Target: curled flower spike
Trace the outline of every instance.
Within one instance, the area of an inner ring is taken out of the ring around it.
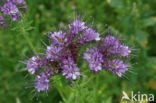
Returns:
[[[102,68],[110,71],[120,77],[128,70],[127,64],[125,64],[122,60],[116,59],[119,58],[124,57],[122,58],[129,56],[130,52],[131,53],[130,49],[126,46],[121,44],[118,38],[110,35],[106,36],[108,37],[102,39],[103,44],[100,43],[100,44],[97,49],[87,49],[85,53],[84,54],[84,58],[89,64],[90,71],[91,70],[95,70],[93,71],[102,70]],[[98,68],[97,70],[95,66],[99,67]],[[116,57],[114,58],[117,58],[112,60],[112,58]],[[99,62],[94,62],[94,61],[98,61]]]
[[[126,71],[128,70],[127,63],[126,65],[123,61],[116,59],[113,60],[108,63],[110,63],[108,67],[108,71],[109,70],[113,73],[119,76],[120,78],[125,72]]]
[[[83,58],[89,65],[89,69],[93,72],[98,72],[102,70],[107,70],[120,77],[128,70],[128,66],[124,63],[124,59],[128,58],[131,52],[128,46],[122,44],[118,38],[113,36],[109,35],[104,38],[100,38],[100,33],[96,32],[93,28],[89,28],[86,23],[82,21],[79,19],[77,19],[67,26],[67,30],[61,30],[53,32],[49,32],[47,33],[50,40],[50,45],[46,47],[45,51],[45,55],[38,56],[34,56],[27,61],[27,68],[29,73],[36,76],[35,83],[35,88],[38,92],[45,91],[49,90],[49,81],[51,77],[57,75],[61,75],[65,77],[66,79],[71,81],[76,80],[80,77],[81,73],[79,70],[77,63],[80,57],[80,53],[79,51],[84,45],[88,43],[95,43],[96,41],[96,46],[93,44],[93,48],[87,48],[85,52],[84,53]]]

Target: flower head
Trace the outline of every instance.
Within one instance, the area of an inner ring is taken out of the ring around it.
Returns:
[[[38,56],[34,56],[28,60],[27,64],[27,68],[30,73],[33,74],[37,71],[38,68],[46,64],[46,60]]]
[[[108,71],[109,70],[113,73],[119,76],[120,78],[125,72],[126,71],[128,70],[127,63],[126,65],[123,61],[116,59],[115,59],[111,61],[108,67]]]
[[[75,80],[79,77],[80,73],[78,70],[77,65],[73,63],[75,62],[69,57],[68,59],[63,59],[62,63],[62,67],[61,67],[63,71],[62,70],[62,74],[67,78],[65,79],[74,80]]]
[[[97,72],[98,71],[102,69],[102,68],[108,70],[117,75],[120,77],[124,74],[123,73],[128,70],[127,65],[128,64],[125,64],[122,60],[118,60],[121,59],[122,56],[123,58],[128,56],[131,51],[130,50],[128,47],[129,46],[122,45],[117,37],[112,36],[108,35],[106,38],[102,38],[102,43],[103,41],[102,45],[100,41],[100,45],[96,48],[91,49],[87,49],[85,53],[84,54],[84,58],[89,64],[90,71],[91,70],[93,70]],[[116,59],[113,59],[114,58]]]
[[[58,60],[61,56],[63,48],[64,47],[59,47],[52,45],[50,46],[48,46],[46,50],[46,58],[51,60],[52,61]]]
[[[25,1],[23,0],[12,0],[12,2],[16,4],[20,4],[25,5]]]
[[[49,84],[48,86],[49,81],[49,77],[48,79],[47,74],[43,73],[41,73],[41,74],[36,76],[35,83],[35,88],[38,92],[43,91],[47,91],[49,88]]]
[[[70,24],[69,25],[69,29],[72,34],[77,34],[88,27],[85,26],[85,22],[80,21],[80,19],[78,19],[74,21]]]
[[[83,34],[84,38],[83,36],[84,40],[85,41],[87,42],[93,40],[98,40],[96,41],[100,40],[100,39],[99,35],[101,35],[94,30],[90,28],[88,28],[84,30],[84,36]]]
[[[9,2],[5,4],[1,7],[1,11],[6,15],[9,15],[12,20],[14,21],[18,20],[18,19],[20,15],[20,13],[16,5],[11,2]]]
[[[87,49],[87,50],[84,54],[84,59],[89,63],[89,67],[91,71],[99,72],[97,71],[102,70],[102,69],[103,55],[99,52],[97,48],[92,48],[94,49]]]
[[[129,55],[131,52],[130,48],[128,46],[122,45],[119,47],[119,51],[121,52],[118,52],[122,55],[121,56],[125,57]]]
[[[18,21],[21,16],[21,12],[20,11],[21,10],[25,10],[26,8],[26,4],[25,0],[3,0],[2,6],[1,4],[0,7],[0,14],[1,14],[6,18],[10,17],[12,21]],[[0,18],[0,25],[5,23],[3,22],[5,21],[2,22]],[[19,6],[20,8],[20,9],[19,11]]]
[[[54,45],[55,44],[60,45],[60,46],[67,42],[67,38],[65,32],[61,31],[58,32],[50,33],[51,34],[50,37]]]

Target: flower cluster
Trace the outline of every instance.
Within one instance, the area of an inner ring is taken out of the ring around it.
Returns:
[[[27,68],[29,73],[36,76],[35,83],[34,83],[36,91],[40,92],[41,91],[47,91],[49,88],[50,77],[56,75],[60,74],[66,78],[68,80],[72,80],[70,81],[76,80],[79,76],[80,78],[80,72],[78,68],[77,62],[80,56],[79,51],[82,46],[87,43],[93,43],[97,42],[98,45],[94,46],[91,50],[91,48],[87,48],[86,52],[84,54],[84,59],[89,63],[89,67],[91,71],[93,71],[97,72],[103,69],[109,70],[120,77],[121,77],[124,72],[128,69],[126,64],[121,60],[119,59],[122,57],[127,58],[130,52],[131,52],[129,48],[126,46],[120,43],[120,41],[115,37],[110,35],[105,38],[100,38],[100,33],[96,32],[97,31],[92,28],[88,27],[85,22],[84,22],[79,19],[77,19],[71,23],[67,26],[67,30],[60,30],[56,32],[50,32],[46,33],[48,36],[50,40],[50,45],[46,47],[45,51],[45,55],[40,55],[31,57],[27,62]]]
[[[91,49],[87,49],[87,50],[84,54],[84,59],[89,63],[89,67],[91,71],[93,71],[97,72],[103,68],[103,69],[108,70],[117,75],[120,77],[128,70],[128,68],[127,64],[126,64],[122,61],[123,59],[128,57],[131,52],[129,48],[128,47],[128,46],[123,45],[118,38],[110,35],[106,36],[108,37],[102,38],[101,42],[102,41],[96,48]],[[120,60],[121,59],[122,57],[122,60]]]
[[[3,25],[4,23],[4,18],[2,17],[5,17],[9,16],[10,17],[12,21],[17,21],[21,15],[19,8],[26,9],[26,2],[23,0],[3,0],[3,4],[1,5],[0,6],[0,14],[3,14],[1,15],[0,16],[0,25]]]

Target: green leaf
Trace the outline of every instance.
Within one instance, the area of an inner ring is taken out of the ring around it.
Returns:
[[[145,18],[147,19],[143,19],[143,27],[152,26],[155,24],[155,20],[152,18]]]
[[[144,31],[140,30],[138,30],[135,35],[136,39],[137,42],[144,48],[146,48],[148,40],[148,33]]]
[[[110,0],[109,4],[113,7],[116,8],[122,8],[123,4],[122,0]]]

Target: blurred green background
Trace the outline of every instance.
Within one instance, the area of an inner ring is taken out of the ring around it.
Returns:
[[[22,70],[26,66],[18,62],[21,60],[25,60],[27,56],[28,57],[32,57],[32,51],[27,42],[21,33],[15,30],[9,29],[0,29],[0,103],[119,103],[121,99],[123,90],[130,95],[131,91],[152,94],[156,95],[156,5],[156,0],[31,0],[27,1],[27,12],[25,15],[25,28],[28,28],[28,35],[36,50],[40,51],[40,49],[44,47],[40,40],[45,40],[45,36],[43,34],[46,32],[56,30],[59,26],[63,26],[67,24],[72,20],[73,12],[74,10],[83,14],[88,21],[94,21],[96,27],[99,32],[103,32],[106,30],[104,28],[106,24],[115,32],[119,32],[120,36],[124,37],[127,43],[134,49],[132,58],[131,63],[131,72],[127,72],[126,75],[127,78],[119,78],[110,73],[106,71],[102,71],[97,75],[89,74],[84,77],[78,86],[79,81],[75,82],[72,87],[62,83],[63,80],[56,77],[51,85],[52,85],[51,89],[48,93],[48,96],[44,93],[39,94],[38,98],[32,98],[35,94],[32,92],[33,88],[27,89],[24,87],[31,87],[31,84],[27,84],[27,81],[30,81],[31,77],[25,78],[28,73],[27,71],[17,72],[17,70]],[[11,28],[17,27],[21,24],[19,23],[10,22]],[[60,91],[63,91],[66,97],[62,97]],[[83,65],[79,68],[86,68],[86,65]],[[56,83],[55,81],[60,81]]]

